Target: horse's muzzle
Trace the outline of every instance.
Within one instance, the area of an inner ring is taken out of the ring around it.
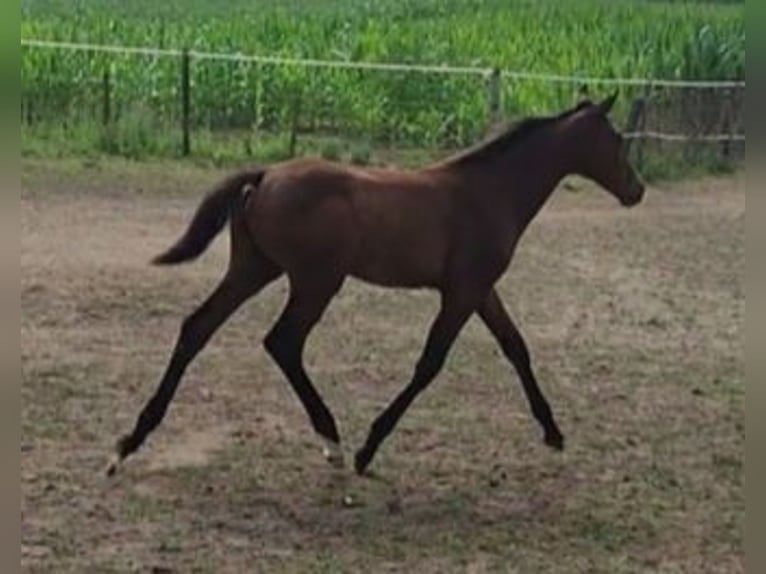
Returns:
[[[626,207],[630,207],[634,206],[638,204],[642,201],[645,191],[645,187],[643,183],[638,182],[632,185],[629,193],[622,196],[621,199],[621,204]]]

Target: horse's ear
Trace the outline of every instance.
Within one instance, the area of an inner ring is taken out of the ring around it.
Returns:
[[[618,91],[616,89],[615,92],[600,103],[599,106],[600,110],[606,115],[610,112],[616,100],[618,95]]]
[[[576,111],[579,111],[585,108],[592,106],[593,104],[589,97],[589,90],[587,84],[582,84],[578,90],[578,99],[575,108]]]

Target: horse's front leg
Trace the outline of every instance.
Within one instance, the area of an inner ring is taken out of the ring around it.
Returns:
[[[555,449],[563,450],[565,440],[556,423],[550,406],[538,384],[532,368],[529,350],[521,334],[506,311],[500,298],[495,289],[492,289],[482,305],[478,308],[478,313],[501,347],[505,355],[515,368],[521,380],[524,391],[530,407],[536,419],[543,429],[545,443]]]

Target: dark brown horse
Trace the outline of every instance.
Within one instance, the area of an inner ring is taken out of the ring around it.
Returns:
[[[532,412],[544,431],[545,444],[560,450],[565,442],[532,370],[527,345],[505,309],[494,286],[509,265],[519,238],[563,177],[575,173],[597,182],[627,207],[639,203],[645,188],[629,163],[622,140],[607,117],[617,94],[600,103],[585,102],[556,116],[528,119],[494,139],[446,160],[415,171],[358,168],[315,159],[293,160],[263,169],[241,172],[226,180],[204,198],[184,235],[166,252],[155,259],[156,264],[175,264],[197,258],[226,223],[230,221],[231,249],[228,271],[210,297],[183,322],[174,352],[156,392],[143,409],[132,432],[118,441],[118,462],[134,452],[162,420],[186,368],[218,328],[245,301],[283,274],[289,277],[290,293],[285,309],[264,340],[265,348],[281,369],[309,415],[313,428],[326,442],[325,454],[333,463],[342,464],[339,436],[334,418],[305,372],[302,358],[305,340],[348,275],[384,287],[433,288],[441,294],[441,308],[433,323],[410,382],[373,423],[364,445],[355,455],[355,470],[362,474],[383,441],[412,402],[437,375],[464,323],[477,312],[519,375]]]

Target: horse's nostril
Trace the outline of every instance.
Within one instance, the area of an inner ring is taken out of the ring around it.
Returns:
[[[639,184],[630,187],[628,193],[625,193],[621,198],[621,203],[625,206],[631,207],[641,202],[645,190],[643,185]]]

